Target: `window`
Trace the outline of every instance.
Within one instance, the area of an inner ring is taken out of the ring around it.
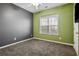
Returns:
[[[58,15],[51,15],[49,16],[41,16],[40,19],[40,33],[43,34],[58,35]]]

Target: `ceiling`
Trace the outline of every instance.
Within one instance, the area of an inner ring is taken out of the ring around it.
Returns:
[[[16,5],[22,8],[23,8],[28,11],[33,13],[41,11],[47,9],[56,7],[61,6],[67,3],[40,3],[40,6],[39,4],[38,9],[34,8],[36,7],[31,4],[33,3],[13,3]]]

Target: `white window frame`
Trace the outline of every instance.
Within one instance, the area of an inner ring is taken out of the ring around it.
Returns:
[[[59,28],[58,27],[59,15],[47,15],[49,16],[41,16],[40,19],[40,34],[44,34],[53,35],[58,35],[59,30],[58,32]],[[50,26],[50,22],[48,22],[49,24],[48,23],[49,28],[48,26],[49,32],[47,33],[45,33],[41,31],[41,21],[43,17],[44,17],[48,20],[50,19],[48,18],[55,17],[56,17],[57,23],[56,27],[57,25],[57,33],[51,33]]]

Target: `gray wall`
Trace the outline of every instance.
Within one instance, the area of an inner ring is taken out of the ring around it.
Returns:
[[[29,12],[19,7],[18,7],[15,5],[7,3],[3,3],[1,4],[0,2],[0,47],[14,42],[26,39],[32,37],[33,32],[32,34],[33,30],[33,20],[32,13]]]

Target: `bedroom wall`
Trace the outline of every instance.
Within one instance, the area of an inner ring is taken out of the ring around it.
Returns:
[[[33,17],[32,13],[29,12],[19,7],[18,7],[15,5],[8,3],[0,3],[0,47],[8,44],[23,40],[29,38],[33,36],[32,33],[33,35],[33,28],[32,30],[33,26],[32,27],[33,24]]]
[[[71,4],[67,4],[59,7],[53,8],[46,10],[41,11],[33,14],[34,26],[34,30],[33,28],[34,32],[33,30],[34,34],[34,38],[35,37],[48,40],[53,41],[55,41],[65,43],[73,44],[73,36],[74,38],[73,34],[74,36],[73,27],[73,4],[69,3]],[[40,18],[39,20],[40,16],[47,15],[51,15],[55,14],[59,15],[59,35],[52,35],[44,34],[40,34],[40,32],[39,27],[40,29],[39,25],[39,22]],[[59,39],[60,38],[62,39]]]

